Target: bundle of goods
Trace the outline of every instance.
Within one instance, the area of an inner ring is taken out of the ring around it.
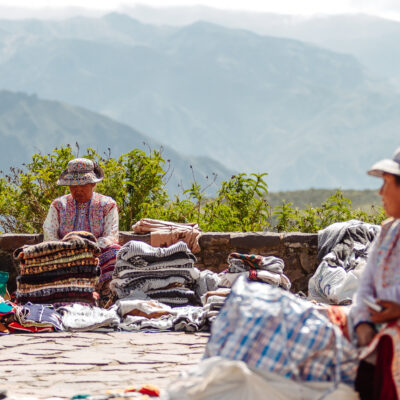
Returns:
[[[46,304],[63,305],[75,302],[87,304],[94,304],[93,292],[99,275],[98,258],[100,250],[93,235],[86,232],[71,232],[59,241],[49,241],[35,245],[23,246],[15,251],[14,256],[20,263],[20,274],[17,278],[16,300],[20,305],[28,302]]]
[[[228,295],[230,294],[231,290],[230,288],[218,288],[217,290],[206,292],[201,298],[202,303],[204,307],[203,308],[206,313],[206,317],[209,323],[213,322],[222,308]]]
[[[180,242],[165,248],[153,247],[143,242],[137,241],[130,241],[124,245],[118,253],[116,265],[110,287],[114,294],[120,299],[128,297],[134,299],[149,300],[153,299],[171,306],[201,305],[200,298],[194,291],[196,283],[200,275],[199,270],[194,267],[195,257],[184,242]]]
[[[197,253],[200,251],[199,240],[201,234],[201,230],[197,223],[178,223],[174,222],[143,218],[132,226],[132,230],[137,234],[150,234],[150,244],[155,247],[166,247],[181,241],[185,242],[193,253]]]
[[[265,282],[273,286],[280,287],[284,289],[289,290],[291,286],[291,282],[287,276],[283,274],[284,264],[283,260],[274,256],[265,256],[250,254],[242,254],[234,252],[228,256],[228,262],[229,266],[227,270],[220,274],[220,279],[219,286],[224,287],[231,287],[237,278],[242,275],[246,276],[249,280]]]

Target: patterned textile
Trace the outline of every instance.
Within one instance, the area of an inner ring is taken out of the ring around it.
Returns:
[[[174,222],[143,218],[132,226],[132,230],[136,233],[141,234],[145,234],[150,233],[150,242],[153,247],[167,247],[179,241],[185,242],[193,253],[197,253],[200,251],[199,240],[201,233],[201,231],[197,223],[176,223]]]
[[[312,304],[297,297],[283,290],[257,282],[250,282],[241,276],[236,282],[229,297],[212,326],[211,336],[206,348],[206,357],[219,356],[234,360],[240,360],[246,362],[250,368],[277,373],[284,377],[300,381],[331,381],[352,384],[354,380],[358,363],[356,349],[343,336],[337,327],[332,324],[315,309]]]
[[[61,316],[57,312],[52,305],[44,304],[33,304],[29,302],[23,306],[16,308],[16,313],[15,313],[19,323],[25,327],[29,327],[33,326],[40,327],[46,327],[50,326],[55,328],[57,330],[63,330],[62,322],[61,321]]]
[[[277,257],[271,256],[265,257],[265,256],[250,254],[243,254],[234,252],[228,255],[228,264],[231,266],[238,266],[242,267],[241,271],[233,270],[229,272],[241,272],[247,270],[253,269],[260,270],[265,270],[281,274],[284,268],[284,264],[283,260]]]
[[[103,248],[118,243],[118,211],[116,203],[112,198],[97,193],[93,193],[92,199],[86,203],[79,203],[74,200],[71,194],[60,197],[53,201],[43,226],[45,240],[58,240],[70,232],[81,230],[91,232],[98,240],[98,245]]]
[[[104,176],[104,171],[100,168],[98,164],[89,159],[83,158],[75,158],[77,159],[70,160],[66,169],[61,173],[60,177],[57,182],[58,185],[77,186],[100,182]]]
[[[44,242],[34,245],[26,245],[15,250],[14,255],[15,259],[32,259],[44,256],[57,254],[61,251],[70,250],[73,252],[79,250],[86,252],[91,251],[94,255],[98,256],[100,253],[100,249],[97,244],[87,239],[77,237],[69,241],[64,241],[60,240],[58,241]]]
[[[374,243],[370,252],[367,263],[358,288],[351,311],[351,315],[354,321],[354,326],[362,322],[370,322],[370,315],[367,307],[362,300],[365,298],[382,299],[400,303],[400,219],[390,219],[383,223],[380,235]]]
[[[291,286],[291,282],[287,276],[283,274],[284,264],[283,260],[274,256],[265,257],[265,256],[250,254],[243,254],[234,252],[228,255],[228,269],[219,274],[219,286],[224,287],[231,287],[237,278],[242,275],[251,280],[264,282],[274,286],[278,286],[283,288],[289,290]]]
[[[155,248],[143,242],[131,241],[124,245],[118,253],[116,265],[110,287],[113,293],[120,299],[127,297],[134,299],[147,300],[154,299],[172,306],[179,306],[191,304],[200,305],[200,296],[193,291],[200,276],[200,271],[194,267],[195,257],[184,242],[179,242],[167,248]]]
[[[94,303],[93,295],[100,271],[97,257],[100,253],[100,249],[95,242],[93,234],[86,232],[71,232],[62,241],[46,242],[31,246],[25,246],[15,251],[15,256],[20,262],[20,274],[17,278],[16,300],[21,304],[29,302],[33,303],[58,305],[77,301],[81,303]],[[29,260],[35,262],[30,265]]]

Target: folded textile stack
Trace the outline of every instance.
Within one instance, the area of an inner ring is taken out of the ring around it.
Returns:
[[[36,245],[24,246],[14,251],[14,257],[20,262],[20,274],[17,278],[17,285],[16,298],[19,304],[23,304],[28,302],[46,304],[63,305],[75,302],[93,304],[94,302],[93,294],[99,274],[98,258],[100,250],[93,235],[85,232],[71,232],[61,240],[44,242]]]
[[[216,290],[208,292],[201,297],[202,302],[204,307],[203,308],[206,313],[206,317],[210,325],[214,321],[219,312],[222,308],[228,295],[230,294],[231,290],[230,288],[220,288]]]
[[[134,300],[126,298],[117,301],[115,305],[118,309],[119,315],[123,318],[123,322],[119,326],[120,329],[128,331],[151,330],[169,330],[195,332],[206,329],[207,325],[206,314],[202,307],[188,306],[172,308],[155,300]]]
[[[137,241],[130,241],[124,245],[118,253],[116,265],[110,287],[114,294],[120,299],[128,297],[134,299],[149,300],[153,299],[172,306],[201,305],[199,296],[193,290],[200,275],[199,270],[194,267],[195,257],[183,241],[166,248],[153,247],[143,242]]]
[[[277,286],[287,290],[289,290],[291,286],[291,282],[287,276],[283,274],[284,264],[283,260],[274,256],[267,256],[242,254],[234,252],[228,256],[228,269],[219,275],[221,279],[219,283],[219,287],[231,287],[235,281],[239,276],[243,275],[254,281],[259,281],[267,283],[273,286]]]
[[[199,238],[201,234],[201,230],[197,223],[176,223],[174,222],[143,218],[132,226],[133,233],[142,234],[146,234],[150,233],[150,244],[155,247],[166,247],[178,242],[183,240],[194,254],[200,251]]]

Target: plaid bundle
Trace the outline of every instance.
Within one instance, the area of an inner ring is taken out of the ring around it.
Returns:
[[[252,368],[273,372],[294,380],[313,381],[331,381],[352,384],[354,380],[358,363],[356,349],[344,338],[339,329],[315,309],[311,303],[300,299],[281,289],[257,282],[250,282],[241,276],[233,286],[232,291],[220,313],[212,325],[212,333],[206,349],[206,357],[219,356],[230,359],[244,361]]]

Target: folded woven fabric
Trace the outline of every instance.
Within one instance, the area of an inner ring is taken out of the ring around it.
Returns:
[[[62,307],[57,310],[62,316],[62,322],[65,329],[71,331],[91,331],[103,327],[110,327],[110,328],[118,326],[120,320],[115,307],[106,310],[98,307],[78,304],[73,304],[73,305]]]
[[[15,313],[19,323],[24,326],[37,326],[39,327],[48,326],[49,324],[58,330],[63,330],[60,314],[54,309],[53,305],[47,304],[33,304],[29,302],[22,306],[16,307],[16,311]]]
[[[34,245],[26,245],[15,250],[14,255],[15,259],[27,259],[36,258],[56,253],[67,250],[80,250],[86,252],[90,251],[96,256],[100,255],[101,252],[99,246],[94,242],[88,239],[77,236],[71,236],[71,239],[68,241],[50,241],[44,242]]]
[[[158,259],[170,256],[176,253],[181,252],[188,254],[192,254],[188,247],[185,243],[181,241],[170,246],[166,248],[154,247],[145,243],[140,241],[136,241],[132,240],[124,245],[120,250],[117,255],[117,259],[121,259],[127,261],[131,258],[135,256],[141,256],[144,260],[149,261],[155,261]]]
[[[97,270],[98,263],[97,258],[92,257],[90,258],[83,258],[83,259],[70,262],[53,264],[45,265],[41,266],[35,265],[37,266],[26,266],[20,265],[20,275],[32,275],[45,273],[60,270],[71,268],[78,266],[90,266],[93,270]]]
[[[146,293],[147,296],[158,301],[171,306],[172,307],[183,305],[201,305],[200,298],[196,295],[194,291],[187,288],[173,288],[175,289],[157,290],[153,290]]]
[[[96,280],[95,278],[85,278],[77,279],[74,277],[72,278],[59,280],[51,282],[45,283],[41,283],[37,285],[27,284],[20,284],[18,287],[18,293],[31,293],[40,290],[59,288],[74,288],[78,287],[85,288],[92,288],[95,286]]]
[[[157,266],[159,262],[163,265],[176,265],[189,263],[193,263],[196,261],[196,257],[190,252],[189,253],[183,252],[177,252],[170,255],[161,258],[147,255],[145,256],[134,256],[127,260],[130,263],[138,267],[147,266],[151,264],[153,266]]]
[[[45,272],[41,273],[21,275],[17,277],[17,284],[43,284],[57,280],[61,279],[78,278],[94,278],[100,275],[100,271],[97,266],[83,265],[78,265],[65,268],[59,268],[52,271]]]
[[[94,304],[93,292],[85,292],[77,290],[71,290],[68,292],[59,292],[48,295],[33,296],[30,294],[22,294],[17,298],[19,303],[23,304],[29,302],[37,304],[52,304],[56,307],[61,303],[69,304],[77,302],[81,303]]]
[[[155,300],[149,300],[151,301],[133,299],[129,298],[118,300],[115,304],[118,314],[123,317],[127,315],[127,314],[135,316],[142,316],[148,318],[158,318],[164,315],[168,315],[172,313],[172,308]]]
[[[81,260],[92,259],[98,262],[98,258],[93,257],[93,252],[89,251],[85,252],[81,250],[73,249],[74,250],[62,251],[53,254],[27,259],[19,259],[20,265],[25,267],[25,268],[29,267],[40,266],[55,265],[61,263],[66,263],[75,262]]]
[[[234,252],[228,255],[229,272],[241,272],[252,269],[256,269],[265,270],[277,273],[282,273],[284,268],[284,264],[283,260],[277,257],[273,256],[265,256],[250,254],[243,254]]]
[[[132,230],[136,233],[143,234],[150,233],[150,237],[151,245],[157,247],[166,247],[181,240],[187,243],[190,249],[196,253],[200,251],[200,249],[198,241],[201,234],[201,230],[197,223],[176,223],[174,222],[143,218],[132,226]]]

